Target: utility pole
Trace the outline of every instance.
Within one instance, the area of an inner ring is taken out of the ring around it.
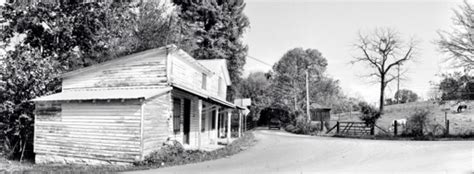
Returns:
[[[307,121],[310,122],[311,118],[310,117],[310,109],[309,94],[309,72],[307,67],[306,72],[306,104],[307,108],[306,106],[307,117]]]
[[[398,64],[398,69],[397,67],[398,72],[397,79],[397,89],[396,94],[398,93],[398,95],[396,95],[397,105],[398,103],[399,105],[400,91],[399,92],[400,84],[400,64]]]

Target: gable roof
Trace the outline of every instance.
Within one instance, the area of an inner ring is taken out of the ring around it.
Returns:
[[[223,72],[224,74],[224,79],[228,85],[232,84],[228,70],[227,65],[226,59],[204,59],[202,60],[197,60],[197,62],[201,64],[208,69],[215,73],[219,73]]]
[[[148,50],[124,56],[114,59],[110,60],[97,64],[82,68],[70,72],[64,73],[62,74],[61,78],[66,78],[74,75],[78,75],[95,69],[108,67],[114,65],[118,63],[130,61],[134,59],[139,59],[139,58],[147,55],[151,55],[155,54],[161,56],[166,56],[166,51],[174,46],[172,45],[168,45],[170,46],[166,46],[158,48]]]

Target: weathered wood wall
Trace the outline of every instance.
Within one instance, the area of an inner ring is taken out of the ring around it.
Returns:
[[[146,156],[152,152],[157,150],[161,148],[164,142],[173,134],[172,123],[172,107],[171,92],[158,96],[146,102],[144,106],[144,123],[143,146],[143,156]]]
[[[167,84],[166,69],[166,51],[162,50],[156,51],[147,51],[135,54],[116,60],[97,65],[94,67],[90,67],[78,73],[64,77],[62,83],[62,87],[63,91],[78,89],[97,88],[120,87],[145,86],[163,86]]]
[[[61,112],[57,112],[57,109],[49,109],[50,111],[37,112],[35,119],[35,134],[34,149],[37,163],[95,163],[89,160],[100,160],[112,162],[132,162],[140,159],[140,132],[141,104],[136,100],[103,102],[82,102],[60,103]],[[37,103],[37,108],[49,108],[58,106],[45,103]]]
[[[202,124],[205,128],[205,131],[200,130],[199,127],[198,106],[198,102],[199,98],[196,96],[180,90],[172,90],[172,97],[181,99],[182,103],[182,108],[184,108],[183,103],[184,98],[191,100],[191,112],[190,125],[191,123],[190,132],[190,141],[189,146],[197,147],[199,142],[199,132],[201,132],[201,145],[208,144],[212,143],[214,141],[218,141],[214,138],[217,136],[217,130],[211,130],[211,112],[206,112],[201,116],[205,117],[205,123]],[[171,137],[183,144],[183,131],[184,127],[183,126],[184,120],[183,109],[181,112],[181,119],[180,132],[176,134],[172,132]],[[210,103],[203,102],[205,105]],[[170,125],[172,129],[172,122]]]

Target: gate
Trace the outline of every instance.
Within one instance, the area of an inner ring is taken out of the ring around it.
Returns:
[[[326,133],[328,133],[334,130],[335,130],[336,134],[341,135],[374,135],[374,132],[376,127],[385,132],[387,132],[376,125],[368,125],[364,122],[340,122],[338,121],[335,126],[334,126],[327,131]]]

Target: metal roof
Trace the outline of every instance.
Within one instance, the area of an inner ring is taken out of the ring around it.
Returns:
[[[97,90],[81,90],[67,91],[37,98],[33,99],[32,101],[57,101],[80,100],[98,100],[121,99],[148,99],[158,95],[163,94],[171,90],[173,88],[167,87],[165,88],[157,88],[135,89],[119,89]]]

